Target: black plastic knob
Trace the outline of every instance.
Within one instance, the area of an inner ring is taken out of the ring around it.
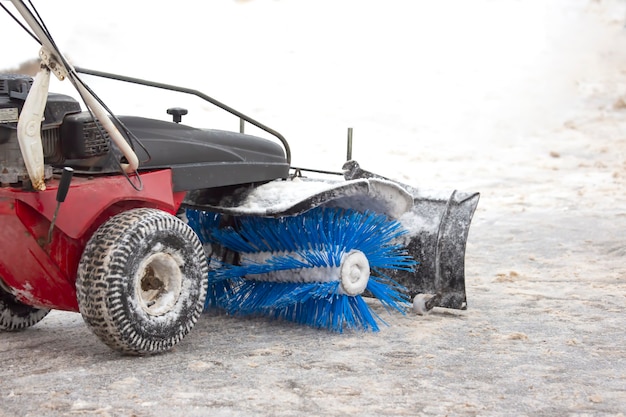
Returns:
[[[171,108],[167,109],[167,114],[172,115],[173,117],[173,121],[176,123],[180,123],[182,119],[182,116],[187,114],[188,110],[184,108],[176,107]]]

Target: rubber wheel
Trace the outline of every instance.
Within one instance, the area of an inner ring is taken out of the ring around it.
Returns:
[[[13,295],[0,288],[0,331],[17,331],[25,329],[32,326],[42,320],[50,311],[49,309],[36,308],[22,303],[16,299]]]
[[[103,342],[113,349],[129,354],[144,354],[157,353],[169,350],[189,333],[203,310],[208,284],[208,265],[200,240],[190,227],[173,215],[154,209],[142,208],[127,211],[112,217],[100,227],[89,240],[79,263],[76,284],[79,309],[86,323]]]

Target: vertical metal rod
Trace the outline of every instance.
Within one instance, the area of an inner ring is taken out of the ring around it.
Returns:
[[[242,118],[240,118],[239,129],[240,133],[242,133],[243,135],[245,128],[245,120]]]
[[[353,132],[353,128],[349,127],[351,128],[348,128],[347,147],[347,161],[350,161],[352,158],[352,148]]]

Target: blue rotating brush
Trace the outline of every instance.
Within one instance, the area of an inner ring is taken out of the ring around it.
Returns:
[[[214,214],[203,214],[197,223],[205,235],[205,239],[239,254],[238,264],[221,264],[211,269],[209,280],[213,303],[234,315],[263,315],[339,332],[347,328],[378,331],[377,317],[361,296],[366,291],[381,302],[386,308],[403,312],[408,300],[403,287],[386,275],[383,270],[397,269],[410,270],[417,264],[395,240],[405,233],[400,224],[378,213],[330,208],[317,208],[300,215],[280,218],[238,217],[233,226],[220,229],[206,219],[216,219]]]

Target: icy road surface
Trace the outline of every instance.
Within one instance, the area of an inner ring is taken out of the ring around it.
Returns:
[[[364,168],[423,188],[479,191],[482,195],[470,231],[466,257],[467,311],[436,310],[426,316],[388,315],[373,303],[390,325],[377,334],[332,334],[284,323],[204,315],[190,335],[170,353],[152,357],[124,357],[108,349],[87,328],[78,314],[55,312],[26,332],[0,334],[0,417],[8,416],[439,416],[622,416],[626,415],[626,4],[625,0],[321,1],[254,0],[211,2],[150,2],[150,14],[141,15],[144,2],[36,2],[52,34],[76,65],[197,88],[275,127],[291,142],[295,165],[338,171],[345,157],[345,129],[355,128],[354,156]],[[89,78],[88,83],[120,114],[134,112],[166,118],[166,107],[189,106],[189,124],[237,129],[239,123],[209,108],[195,108],[168,95],[159,103],[151,91]],[[13,40],[4,44],[0,68],[12,68],[37,55],[37,45],[1,14],[0,32]],[[70,87],[56,82],[52,90]]]

